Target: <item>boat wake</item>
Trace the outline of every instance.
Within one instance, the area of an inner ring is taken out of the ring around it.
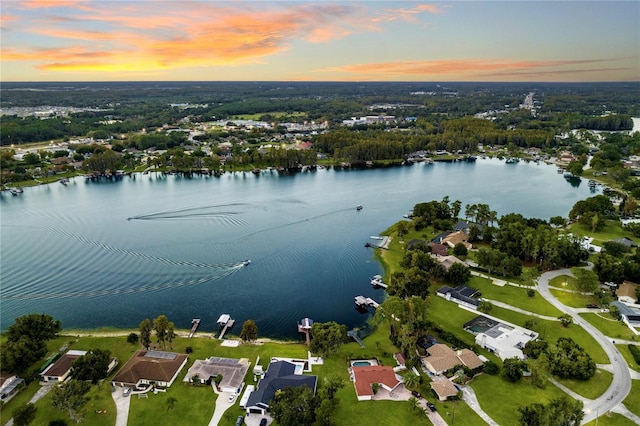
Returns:
[[[244,203],[231,203],[225,204],[193,207],[187,208],[170,210],[159,212],[128,217],[127,220],[143,220],[147,221],[152,220],[191,220],[214,219],[218,220],[222,219],[229,224],[240,226],[247,224],[236,216],[243,212],[237,211],[230,211],[227,208],[245,205]],[[227,209],[220,211],[221,208]]]
[[[3,293],[0,299],[4,301],[35,300],[43,300],[86,297],[87,298],[116,295],[122,295],[146,292],[166,290],[190,286],[195,286],[219,280],[228,276],[234,273],[244,265],[241,263],[237,266],[229,269],[218,275],[198,279],[167,283],[162,283],[144,286],[134,287],[114,288],[97,290],[75,291],[55,293],[36,293],[7,295]]]

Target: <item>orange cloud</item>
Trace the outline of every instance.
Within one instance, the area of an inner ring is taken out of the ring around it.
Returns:
[[[551,67],[560,67],[571,65],[589,64],[614,61],[621,58],[612,58],[608,59],[567,60],[547,61],[520,61],[498,60],[467,59],[459,60],[419,61],[406,61],[360,64],[328,68],[316,71],[323,72],[336,72],[353,74],[386,75],[439,75],[479,73],[492,72],[497,73],[501,72],[510,73],[520,70],[532,70]]]
[[[21,2],[20,7],[26,9],[37,9],[60,8],[74,8],[82,10],[90,10],[89,1],[87,0],[27,0]]]
[[[48,71],[77,70],[110,72],[117,69],[148,71],[158,68],[170,69],[183,67],[212,66],[259,62],[262,58],[288,49],[290,41],[298,39],[319,43],[347,36],[358,24],[353,16],[353,7],[338,5],[298,5],[293,7],[259,10],[220,7],[217,3],[195,3],[175,10],[176,3],[137,2],[132,4],[124,4],[115,11],[107,11],[105,3],[99,3],[91,13],[79,12],[74,16],[50,17],[30,28],[30,33],[53,39],[84,40],[84,48],[28,49],[22,52],[8,51],[3,60],[22,60],[39,61],[37,68]],[[87,60],[87,53],[95,51],[95,45],[111,53],[98,62]],[[154,10],[140,10],[141,5],[149,6],[154,5]],[[66,21],[63,28],[58,22]],[[68,21],[72,21],[77,25],[68,25]],[[80,29],[88,25],[93,29]]]
[[[432,14],[439,14],[445,11],[438,6],[431,4],[420,4],[410,8],[386,9],[377,16],[371,19],[374,22],[402,20],[412,22],[417,22],[417,15],[426,12]]]

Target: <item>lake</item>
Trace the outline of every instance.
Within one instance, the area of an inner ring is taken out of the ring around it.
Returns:
[[[487,203],[501,215],[511,212],[546,219],[556,215],[566,216],[575,202],[593,195],[584,179],[578,186],[569,184],[553,166],[531,163],[506,164],[495,158],[470,163],[460,162],[365,170],[323,170],[286,175],[263,171],[259,177],[249,173],[227,173],[219,178],[137,174],[117,181],[92,182],[76,177],[67,186],[56,184],[27,188],[17,197],[5,191],[0,195],[1,217],[1,291],[0,310],[2,331],[25,313],[47,313],[61,320],[64,328],[135,327],[144,319],[164,314],[180,328],[188,328],[192,318],[202,318],[201,331],[217,331],[216,319],[225,312],[237,321],[232,333],[239,333],[243,320],[255,319],[261,337],[297,338],[296,323],[305,316],[321,322],[334,320],[350,327],[363,325],[368,317],[354,310],[354,296],[361,294],[382,302],[385,293],[370,286],[370,277],[381,272],[372,250],[364,247],[366,242],[402,218],[416,203],[449,197],[464,204]],[[252,262],[246,266],[241,263],[248,258]]]

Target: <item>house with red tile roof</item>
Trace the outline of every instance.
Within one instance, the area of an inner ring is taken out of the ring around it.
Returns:
[[[352,366],[354,385],[358,400],[360,401],[367,400],[371,400],[374,394],[372,386],[375,382],[390,392],[392,392],[401,382],[391,366],[382,366],[376,365],[378,366]]]

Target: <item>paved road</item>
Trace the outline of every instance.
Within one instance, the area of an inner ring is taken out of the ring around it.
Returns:
[[[611,339],[605,336],[598,330],[585,320],[578,314],[576,309],[566,306],[560,302],[553,296],[549,290],[549,284],[550,280],[558,276],[565,275],[572,275],[568,268],[544,273],[538,280],[538,290],[541,296],[564,313],[571,315],[575,324],[586,330],[602,347],[610,361],[613,374],[613,381],[607,390],[599,397],[586,403],[584,407],[585,417],[584,415],[583,424],[587,423],[595,419],[599,415],[611,411],[617,408],[622,411],[620,407],[624,408],[621,403],[627,396],[631,389],[631,375],[624,358],[619,352]]]

